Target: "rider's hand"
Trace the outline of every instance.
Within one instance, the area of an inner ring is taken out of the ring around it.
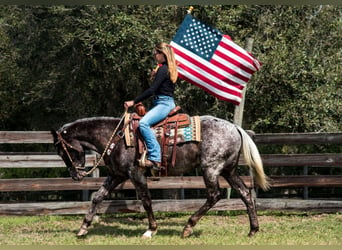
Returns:
[[[124,102],[124,105],[125,109],[129,109],[127,108],[134,106],[134,101],[128,101]]]

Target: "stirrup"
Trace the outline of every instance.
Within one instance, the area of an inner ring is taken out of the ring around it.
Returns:
[[[153,161],[148,160],[146,157],[147,152],[145,149],[142,154],[140,159],[138,161],[139,166],[143,168],[150,168],[150,169],[152,176],[158,176],[162,168],[161,164]],[[146,164],[147,161],[151,163],[152,164]]]
[[[139,166],[143,168],[149,167],[157,169],[159,169],[160,165],[160,162],[159,164],[153,161],[147,159],[146,156],[147,152],[145,149],[142,154],[140,159],[138,161]]]
[[[145,149],[142,154],[140,159],[138,161],[139,166],[143,168],[147,167],[146,166],[146,161],[145,163],[146,159],[146,156],[147,152]]]

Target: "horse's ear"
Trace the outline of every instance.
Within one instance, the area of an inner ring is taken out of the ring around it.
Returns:
[[[58,139],[58,136],[56,131],[53,129],[50,130],[50,131],[53,137],[55,143]]]

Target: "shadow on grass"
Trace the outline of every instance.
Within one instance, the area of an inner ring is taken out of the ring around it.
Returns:
[[[140,237],[148,229],[148,220],[145,213],[129,213],[125,214],[119,213],[115,214],[102,214],[98,215],[98,221],[93,223],[88,229],[88,233],[85,237],[95,235],[110,235],[114,237],[123,235],[127,237]],[[155,217],[158,224],[158,229],[157,236],[177,236],[181,237],[182,232],[185,225],[192,214],[192,212],[181,212],[177,213],[173,212],[155,212]],[[246,211],[209,211],[206,216],[231,217],[242,215],[248,217]],[[194,231],[190,238],[201,237],[202,232],[199,228],[195,227]],[[78,229],[72,231],[75,235],[78,233]],[[81,227],[82,220],[79,221]]]
[[[146,230],[146,229],[139,228],[133,229],[122,228],[115,226],[114,227],[110,226],[97,225],[96,227],[90,228],[88,234],[79,238],[80,240],[85,239],[88,237],[109,235],[112,237],[119,237],[123,235],[126,237],[130,238],[141,237]],[[182,230],[172,229],[167,229],[159,228],[157,234],[155,235],[159,236],[163,236],[170,237],[175,236],[181,238],[181,236]],[[193,235],[191,235],[192,238],[196,238],[201,236],[202,232],[202,230],[196,230]],[[77,231],[74,231],[75,235],[76,235]]]
[[[98,226],[90,228],[88,234],[84,236],[80,237],[77,237],[76,235],[77,231],[74,230],[72,233],[74,233],[76,237],[80,240],[85,239],[89,237],[96,236],[103,236],[108,235],[111,237],[119,237],[124,235],[125,237],[132,238],[141,237],[146,230],[140,229],[126,229],[115,226],[106,226],[98,225]],[[161,236],[170,237],[175,236],[181,238],[182,230],[170,229],[158,229],[157,236]],[[202,230],[196,230],[191,236],[191,238],[198,238],[202,235]]]
[[[85,238],[96,235],[109,235],[112,237],[117,237],[123,235],[127,237],[141,237],[148,228],[148,219],[138,216],[141,218],[134,218],[130,217],[122,218],[116,218],[110,217],[102,218],[99,222],[95,223],[88,228],[88,234],[84,236],[80,237],[80,239]],[[158,219],[157,217],[158,228],[157,235],[170,237],[174,236],[181,237],[182,232],[185,224],[187,220],[183,220],[178,222],[173,220],[172,221],[163,219],[158,224]],[[196,230],[191,237],[200,237],[202,230]],[[76,235],[78,232],[78,230],[71,231]]]

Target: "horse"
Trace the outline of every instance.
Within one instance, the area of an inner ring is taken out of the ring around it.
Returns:
[[[200,116],[201,132],[202,140],[198,142],[186,142],[176,146],[176,159],[174,167],[168,169],[168,176],[178,176],[200,167],[206,188],[207,196],[205,203],[194,213],[190,216],[183,229],[182,238],[188,237],[193,234],[193,229],[199,221],[220,199],[219,177],[222,176],[239,195],[246,206],[250,224],[250,230],[247,236],[253,236],[259,229],[259,225],[256,210],[256,205],[252,194],[252,190],[247,187],[237,172],[237,167],[241,151],[254,177],[255,183],[263,190],[269,189],[269,180],[264,171],[262,161],[258,150],[252,139],[244,129],[228,121],[209,115]],[[57,130],[50,130],[53,136],[54,144],[58,154],[63,160],[73,180],[80,181],[87,175],[85,167],[85,150],[92,150],[101,154],[108,169],[108,175],[103,184],[95,194],[88,212],[85,216],[77,236],[84,236],[88,233],[88,229],[96,213],[96,208],[113,189],[128,179],[132,182],[140,198],[148,219],[148,228],[141,237],[150,238],[156,234],[158,226],[153,212],[151,195],[147,185],[147,168],[138,167],[136,159],[136,148],[128,147],[121,138],[125,135],[121,132],[123,128],[122,118],[108,117],[88,117],[66,124]],[[113,136],[114,128],[120,128],[115,136],[117,140],[110,154],[104,153],[108,147],[109,138]]]

